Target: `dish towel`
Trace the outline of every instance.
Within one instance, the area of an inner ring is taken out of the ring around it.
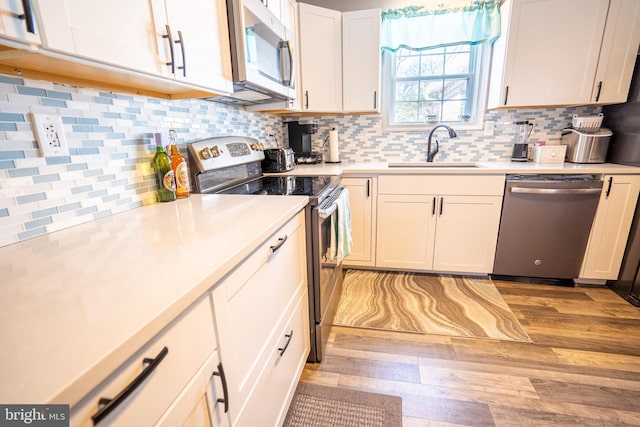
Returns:
[[[349,192],[347,188],[343,188],[341,193],[336,201],[337,209],[337,219],[335,223],[335,231],[337,247],[337,260],[339,262],[350,254],[352,245],[352,238],[351,215],[349,197]]]

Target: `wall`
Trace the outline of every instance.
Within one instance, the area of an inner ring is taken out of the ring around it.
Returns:
[[[544,141],[550,144],[560,144],[562,129],[571,124],[573,115],[594,115],[602,110],[598,107],[515,109],[488,111],[485,115],[485,121],[495,121],[494,136],[485,136],[483,130],[470,130],[452,125],[459,136],[455,139],[449,139],[446,130],[438,130],[435,135],[440,142],[440,151],[434,161],[459,161],[466,162],[489,161],[508,161],[511,155],[514,143],[517,139],[515,121],[524,120],[535,120],[535,127],[530,138],[531,142]],[[318,121],[318,132],[313,139],[315,149],[325,153],[328,147],[322,148],[322,144],[332,127],[336,127],[339,134],[339,148],[341,161],[353,162],[364,161],[426,161],[428,131],[420,132],[393,132],[384,129],[382,115],[339,115],[334,116],[294,118],[306,120],[314,119]]]
[[[275,116],[248,112],[242,109],[200,100],[173,101],[119,94],[0,75],[0,246],[47,233],[154,202],[154,183],[149,162],[154,148],[152,139],[154,132],[161,132],[167,137],[169,128],[178,131],[179,142],[224,135],[237,134],[258,138],[266,144],[265,135],[274,131],[281,140],[281,119]],[[31,122],[31,112],[61,115],[70,156],[41,158]]]
[[[275,144],[268,134],[274,133],[279,141],[283,140],[282,118],[271,115],[248,112],[240,108],[199,100],[173,101],[114,93],[0,75],[0,246],[6,245],[154,202],[154,184],[149,164],[154,149],[152,139],[154,132],[161,132],[166,136],[170,128],[178,132],[180,142],[187,142],[202,138],[235,134],[257,138],[269,147]],[[318,117],[319,131],[315,140],[321,144],[331,126],[336,126],[340,133],[341,157],[342,161],[423,161],[426,150],[426,132],[388,132],[382,128],[382,118],[378,115],[335,115]],[[437,161],[474,161],[509,160],[514,136],[510,126],[496,126],[495,137],[485,137],[481,131],[458,130],[459,139],[441,138],[441,153],[436,157]],[[570,123],[572,114],[590,114],[600,109],[570,109],[508,110],[487,113],[487,118],[500,124],[520,119],[536,119],[539,131],[533,136],[558,143],[562,127]],[[70,149],[70,156],[40,158],[29,112],[55,114],[62,116],[64,130]]]

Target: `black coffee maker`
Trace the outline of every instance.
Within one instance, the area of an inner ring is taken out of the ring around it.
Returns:
[[[292,122],[287,122],[289,147],[294,151],[296,164],[305,163],[311,164],[322,162],[322,153],[318,152],[312,150],[312,135],[317,133],[318,128],[317,123],[310,121],[305,122],[297,121],[290,121]]]

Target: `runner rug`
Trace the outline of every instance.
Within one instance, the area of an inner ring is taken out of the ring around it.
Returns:
[[[490,279],[485,278],[355,270],[348,270],[345,276],[342,294],[334,321],[334,325],[454,336],[532,342]]]
[[[337,387],[330,387],[300,382],[288,411],[283,427],[402,427],[402,399],[397,396],[392,396]]]

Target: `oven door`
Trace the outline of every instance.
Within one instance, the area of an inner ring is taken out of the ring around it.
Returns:
[[[319,362],[322,357],[341,295],[342,287],[342,263],[338,256],[338,245],[336,229],[337,214],[337,207],[336,200],[342,191],[342,186],[328,200],[322,203],[319,207],[313,208],[313,236],[312,240],[314,253],[313,260],[313,281],[315,329],[315,341],[312,345],[312,351],[309,362]]]

